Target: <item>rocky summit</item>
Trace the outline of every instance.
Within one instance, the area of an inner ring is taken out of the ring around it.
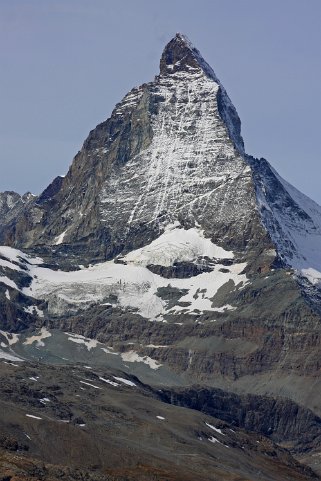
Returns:
[[[92,130],[74,159],[65,177],[59,176],[38,196],[8,192],[0,193],[0,370],[1,382],[0,479],[85,480],[304,480],[321,479],[321,428],[321,207],[281,178],[265,159],[256,159],[245,152],[240,119],[220,80],[198,51],[183,34],[176,34],[161,54],[160,71],[153,81],[132,89],[114,109],[111,117]]]

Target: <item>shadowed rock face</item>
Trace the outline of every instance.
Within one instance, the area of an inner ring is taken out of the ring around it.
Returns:
[[[238,395],[218,389],[203,388],[202,386],[196,386],[192,388],[184,388],[173,390],[162,390],[161,399],[171,404],[197,410],[221,419],[235,426],[270,437],[276,442],[287,443],[287,447],[296,453],[307,452],[320,445],[321,431],[321,418],[314,415],[312,411],[305,409],[288,399],[276,398],[253,395]]]

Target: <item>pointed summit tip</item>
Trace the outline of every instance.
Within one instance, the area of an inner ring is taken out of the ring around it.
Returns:
[[[176,34],[165,47],[160,62],[160,74],[164,75],[177,72],[178,71],[187,71],[191,69],[202,69],[206,75],[212,78],[213,80],[218,81],[216,76],[212,69],[204,59],[198,50],[194,46],[187,36],[181,33],[176,33]]]
[[[208,63],[204,59],[201,54],[194,46],[187,36],[181,33],[177,33],[165,47],[160,60],[160,76],[170,76],[171,74],[182,73],[191,74],[196,73],[197,76],[201,71],[204,75],[214,81],[219,87],[217,95],[218,109],[221,116],[226,125],[230,136],[239,152],[244,154],[244,145],[241,133],[241,123],[237,113],[223,86]]]
[[[177,32],[174,38],[174,40],[175,40],[182,43],[183,44],[185,44],[188,48],[193,49],[195,48],[187,36],[179,32]]]

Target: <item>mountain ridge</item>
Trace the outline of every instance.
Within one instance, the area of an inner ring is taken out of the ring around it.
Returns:
[[[53,255],[58,265],[74,270],[78,265],[120,258],[130,252],[151,244],[172,225],[186,232],[191,229],[228,250],[233,250],[240,262],[246,261],[249,275],[280,265],[293,269],[316,289],[321,278],[321,260],[318,248],[321,238],[321,209],[280,178],[265,159],[256,159],[244,153],[238,114],[217,77],[198,51],[184,35],[178,33],[165,47],[160,60],[160,73],[154,81],[132,89],[114,109],[110,118],[92,130],[72,163],[66,176],[58,176],[37,198],[28,194],[16,198],[10,207],[5,201],[6,193],[2,194],[3,220],[0,229],[0,239],[3,244],[44,256],[50,262]],[[165,272],[164,266],[153,266],[150,260],[150,269]],[[309,241],[309,247],[305,252],[305,244]]]
[[[92,130],[85,142],[81,151],[77,154],[71,167],[66,177],[58,176],[33,203],[33,209],[25,211],[24,206],[20,206],[23,213],[22,218],[16,225],[11,225],[16,221],[17,215],[12,219],[9,214],[9,226],[2,235],[2,243],[13,245],[19,248],[27,248],[41,241],[40,245],[58,242],[58,245],[64,244],[69,233],[64,230],[58,231],[54,224],[49,231],[57,230],[55,238],[43,237],[43,230],[48,230],[46,226],[50,220],[50,214],[48,210],[57,208],[57,205],[64,203],[70,195],[70,190],[74,181],[78,181],[77,170],[84,170],[83,177],[87,176],[88,168],[92,173],[97,172],[94,176],[94,183],[100,183],[99,179],[103,175],[99,166],[103,162],[98,158],[94,159],[95,154],[92,150],[102,149],[98,156],[103,156],[108,144],[108,139],[103,136],[103,147],[95,147],[99,138],[98,132],[105,129],[107,125],[105,121]],[[217,98],[217,109],[226,127],[234,145],[251,168],[258,165],[258,160],[254,161],[252,157],[244,154],[244,146],[240,131],[240,121],[235,109],[224,89],[211,68],[203,58],[199,52],[184,35],[178,33],[166,46],[160,59],[160,75],[154,78],[159,80],[162,76],[169,77],[186,70],[191,69],[200,69],[218,85]],[[133,89],[115,108],[111,118],[115,118],[115,123],[110,126],[111,130],[117,126],[117,116],[130,115],[140,98],[147,95],[143,93],[145,86],[153,86],[152,82]],[[139,130],[136,149],[145,148],[152,141],[155,134],[153,126],[147,121],[142,127],[139,123],[129,128]],[[89,198],[85,204],[85,210],[93,213],[97,218],[101,217],[101,202],[98,197],[93,203]],[[90,236],[90,229],[95,227],[90,220],[87,226],[76,226],[77,231],[84,229],[84,236]],[[112,234],[102,226],[102,242],[110,242]],[[111,252],[98,254],[100,259],[109,258],[116,253],[114,247]],[[120,151],[116,153],[122,162],[127,162],[126,152]],[[271,233],[261,211],[261,222],[271,238]],[[157,98],[160,94],[156,93],[156,105],[152,109],[149,115],[154,115],[153,109],[158,107],[162,100]],[[90,190],[91,196],[92,190],[86,188],[83,180],[83,189],[76,194],[86,196],[86,190]],[[273,175],[273,170],[265,161],[265,172],[270,171]],[[152,230],[147,236],[147,240],[152,238],[156,235]],[[81,167],[80,163],[88,163],[84,159],[89,159],[88,167]],[[88,151],[87,156],[81,155],[84,149]],[[124,239],[117,239],[118,244],[123,244]],[[59,197],[62,188],[66,193]],[[65,223],[70,223],[70,219],[66,218]],[[256,184],[256,195],[258,195],[258,188]],[[281,258],[285,256],[284,252],[281,252]],[[274,235],[273,244],[277,243]],[[62,213],[62,217],[66,217],[66,213]],[[123,117],[120,122],[125,122]],[[110,196],[110,191],[105,192]],[[128,219],[130,224],[133,219]],[[130,125],[134,119],[130,119]],[[121,145],[127,144],[121,141]],[[135,152],[128,155],[135,155]],[[171,63],[175,60],[175,65]],[[167,197],[169,193],[164,193]],[[74,254],[73,249],[70,254]],[[143,108],[147,106],[144,103]],[[36,231],[30,235],[33,230]],[[256,171],[260,170],[255,167]]]
[[[166,390],[166,397],[175,399],[177,389],[200,385],[206,390],[217,388],[241,395],[257,396],[257,403],[266,395],[289,399],[320,416],[320,364],[321,260],[321,208],[283,180],[265,159],[256,159],[244,153],[240,119],[222,85],[201,55],[183,35],[177,34],[164,49],[160,64],[160,72],[153,81],[134,88],[116,105],[110,117],[92,130],[74,159],[65,177],[59,176],[37,197],[22,197],[12,193],[0,194],[4,206],[0,232],[0,321],[1,357],[12,362],[22,359],[51,365],[78,362],[91,366],[106,366],[137,377],[147,385]],[[316,442],[310,452],[319,448]]]

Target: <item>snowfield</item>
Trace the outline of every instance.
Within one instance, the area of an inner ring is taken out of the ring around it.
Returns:
[[[170,310],[171,314],[178,311],[191,312],[215,311],[211,300],[221,286],[232,280],[235,286],[243,286],[247,280],[246,275],[241,273],[247,265],[243,263],[231,265],[228,270],[219,271],[224,266],[217,262],[212,272],[206,272],[190,278],[178,279],[166,279],[148,270],[144,265],[159,261],[166,265],[179,260],[194,260],[196,256],[202,255],[233,258],[233,254],[215,245],[192,230],[186,231],[178,229],[182,232],[170,231],[149,246],[132,252],[125,258],[130,263],[126,265],[109,261],[76,271],[65,272],[52,270],[47,268],[33,266],[29,269],[33,279],[30,287],[23,289],[24,294],[40,299],[48,300],[49,313],[56,315],[61,315],[68,310],[70,312],[108,301],[115,304],[115,300],[109,301],[110,296],[117,296],[117,304],[123,308],[133,308],[144,317],[151,320],[163,320],[162,316],[167,312],[165,301],[156,294],[160,287],[170,287],[187,291],[179,300],[189,304],[184,307],[178,305]],[[183,241],[183,236],[187,231],[187,240]]]
[[[8,262],[14,262],[27,267],[27,271],[32,278],[31,286],[22,289],[23,293],[34,298],[47,300],[50,314],[57,316],[87,308],[95,304],[106,304],[117,305],[122,308],[135,310],[142,316],[151,320],[164,321],[163,316],[167,313],[173,314],[181,312],[192,313],[201,313],[205,311],[218,311],[213,305],[212,300],[218,289],[231,280],[235,286],[242,287],[247,281],[246,275],[242,273],[247,264],[243,263],[233,264],[228,269],[219,261],[228,259],[233,262],[234,254],[212,243],[209,239],[205,238],[202,230],[195,228],[185,230],[176,223],[169,226],[161,236],[143,248],[133,251],[123,258],[127,265],[109,261],[75,271],[56,271],[43,267],[41,258],[33,259],[12,248],[0,248],[0,254],[7,255]],[[170,266],[177,262],[202,262],[205,258],[213,261],[213,270],[188,278],[167,279],[151,272],[146,266],[151,264]],[[182,291],[179,302],[185,302],[184,307],[179,304],[167,309],[166,302],[158,294],[158,289],[167,287]],[[73,338],[72,342],[83,343],[81,338]],[[41,342],[45,333],[41,333],[36,342]],[[227,310],[233,306],[226,306]]]
[[[234,257],[233,253],[222,248],[212,243],[210,239],[206,239],[202,230],[194,228],[186,230],[178,227],[180,223],[176,222],[167,226],[164,233],[148,245],[140,249],[131,252],[124,257],[127,262],[145,267],[151,265],[171,266],[176,262],[195,262],[198,258],[205,257],[213,259],[222,259],[226,258],[231,259]]]

